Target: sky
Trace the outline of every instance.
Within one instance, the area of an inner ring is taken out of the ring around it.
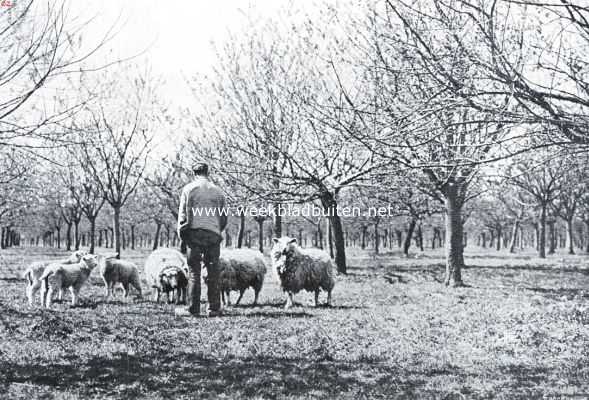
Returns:
[[[259,18],[270,17],[278,13],[280,9],[290,4],[293,0],[172,0],[168,1],[146,0],[108,0],[102,1],[76,0],[69,3],[70,13],[82,19],[95,18],[84,30],[84,43],[89,46],[99,41],[112,25],[116,26],[117,34],[104,48],[100,55],[93,59],[98,63],[107,58],[124,58],[147,52],[137,60],[146,59],[152,67],[154,74],[163,76],[166,82],[163,89],[163,94],[176,104],[184,104],[191,95],[185,84],[185,76],[190,76],[197,72],[204,73],[209,72],[215,60],[212,42],[222,42],[228,38],[228,31],[234,31],[250,17],[254,16]]]
[[[213,42],[220,44],[228,39],[230,32],[236,32],[251,19],[257,20],[275,16],[286,7],[295,7],[294,0],[171,0],[167,1],[147,0],[69,0],[68,9],[71,18],[79,24],[91,19],[90,23],[83,30],[83,47],[93,48],[113,26],[117,34],[89,61],[99,66],[116,59],[123,59],[140,55],[132,61],[141,65],[148,64],[154,76],[162,77],[164,82],[158,91],[172,114],[178,116],[180,108],[189,108],[194,99],[185,79],[198,73],[205,74],[211,71],[215,58]],[[153,152],[156,158],[173,152],[183,136],[179,121],[176,125],[157,132],[154,138],[157,145]],[[305,9],[314,4],[314,0],[296,3],[296,9]]]

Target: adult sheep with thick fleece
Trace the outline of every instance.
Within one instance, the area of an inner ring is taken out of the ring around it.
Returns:
[[[318,301],[319,293],[322,289],[327,292],[327,305],[331,305],[331,296],[334,285],[333,266],[331,259],[327,253],[318,249],[304,249],[298,246],[295,238],[285,237],[273,239],[274,243],[271,253],[273,268],[278,277],[282,288],[287,294],[287,300],[285,308],[290,308],[293,304],[293,295],[302,290],[311,291],[315,293],[315,306],[319,305]]]
[[[166,293],[169,303],[170,299],[170,293],[176,294],[175,299],[177,304],[181,302],[186,302],[186,290],[188,285],[186,261],[185,257],[178,250],[166,248],[161,248],[153,251],[146,260],[145,265],[145,272],[147,279],[149,285],[156,290],[153,297],[154,301],[159,302],[162,293]]]
[[[29,305],[33,305],[34,301],[34,297],[41,287],[42,286],[41,277],[48,266],[53,263],[64,264],[72,264],[79,263],[82,257],[88,253],[82,250],[78,250],[73,252],[70,256],[64,259],[37,261],[30,264],[23,274],[23,277],[26,281],[27,286],[26,289],[26,294],[28,299]],[[59,300],[62,300],[63,295],[63,291],[59,289]]]
[[[50,308],[52,303],[52,294],[57,290],[61,290],[70,289],[72,296],[72,306],[76,305],[81,287],[84,285],[93,269],[98,265],[97,256],[88,254],[82,257],[79,263],[73,264],[63,264],[55,263],[48,265],[41,277],[42,285],[41,291],[42,301],[46,308]]]
[[[254,290],[254,306],[258,301],[258,297],[263,285],[265,276],[267,269],[263,254],[258,251],[249,249],[222,249],[219,258],[219,265],[220,277],[219,282],[223,305],[230,305],[230,291],[239,291],[239,296],[235,305],[239,304],[246,290],[250,287]]]
[[[114,294],[114,288],[117,283],[119,283],[123,286],[124,292],[124,297],[127,298],[129,293],[130,286],[134,287],[138,292],[138,297],[142,299],[142,292],[138,268],[133,262],[114,258],[108,258],[104,256],[98,256],[98,261],[100,268],[100,273],[105,285],[105,295],[107,298]]]

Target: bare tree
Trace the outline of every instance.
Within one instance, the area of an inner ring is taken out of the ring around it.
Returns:
[[[119,93],[124,83],[120,80],[106,84],[108,92],[93,107],[85,109],[83,114],[74,121],[74,133],[82,136],[83,140],[79,146],[80,152],[80,163],[86,165],[94,182],[103,194],[105,200],[112,208],[113,214],[114,249],[119,257],[121,249],[121,209],[140,184],[147,165],[147,158],[150,152],[153,135],[149,131],[153,126],[155,110],[154,87],[158,85],[147,75],[131,75],[127,70],[127,97]],[[122,98],[116,99],[118,93]]]
[[[567,229],[568,254],[574,254],[574,220],[578,210],[581,199],[586,192],[588,187],[589,171],[587,168],[587,156],[581,157],[569,154],[565,154],[560,161],[568,166],[563,170],[562,184],[559,193],[552,205],[554,213],[565,221]]]
[[[54,103],[48,106],[42,103],[43,99],[42,95],[49,83],[61,80],[66,84],[71,84],[67,79],[85,72],[84,63],[112,37],[114,26],[107,30],[102,39],[85,51],[81,51],[81,36],[88,21],[77,22],[69,15],[66,3],[62,1],[39,3],[31,1],[14,2],[10,7],[3,7],[0,16],[0,41],[1,45],[0,90],[0,147],[13,146],[29,148],[48,145],[46,140],[55,141],[63,140],[67,132],[59,128],[59,124],[81,108],[91,97],[86,98],[75,104],[67,104],[63,98],[56,98]],[[44,129],[49,126],[53,129]]]
[[[417,169],[427,177],[430,196],[444,204],[446,220],[446,284],[456,286],[463,285],[461,271],[464,265],[463,246],[463,207],[478,191],[471,189],[471,183],[477,178],[480,165],[491,162],[506,156],[506,142],[516,142],[518,135],[508,135],[505,125],[508,121],[496,118],[496,114],[474,108],[449,88],[447,80],[440,79],[436,71],[430,67],[432,57],[445,69],[450,69],[464,81],[475,81],[479,78],[470,70],[467,54],[451,42],[454,35],[468,36],[468,26],[464,24],[464,16],[457,13],[448,21],[430,16],[428,5],[416,2],[415,9],[407,6],[408,15],[399,11],[400,2],[381,1],[367,5],[365,16],[348,19],[347,37],[351,44],[343,52],[333,55],[330,61],[343,100],[342,107],[355,116],[354,129],[341,129],[345,137],[362,145],[377,161],[386,160],[388,167]]]
[[[564,173],[564,169],[554,157],[555,156],[548,157],[544,154],[535,153],[536,159],[529,155],[518,157],[508,168],[509,183],[516,186],[530,195],[535,201],[540,210],[539,227],[539,241],[538,245],[539,257],[545,258],[546,254],[546,228],[548,213],[551,206],[560,193],[562,185],[562,180]]]
[[[414,43],[427,63],[427,69],[455,95],[477,110],[494,113],[499,118],[506,121],[527,123],[533,126],[549,124],[558,129],[540,131],[550,143],[561,142],[588,143],[587,123],[589,115],[589,63],[584,59],[589,45],[589,10],[582,1],[482,0],[431,0],[420,2],[386,0],[388,5],[415,39]],[[458,49],[465,54],[465,60],[469,69],[480,79],[464,80],[460,71],[438,62],[443,55],[430,42],[420,29],[428,26],[450,30],[458,28],[463,32],[468,31],[468,35],[454,34],[445,37],[443,45],[450,49]]]

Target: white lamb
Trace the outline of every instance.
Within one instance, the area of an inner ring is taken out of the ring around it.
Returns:
[[[42,285],[42,302],[46,308],[50,308],[52,301],[52,293],[58,290],[70,289],[72,297],[72,306],[76,306],[80,289],[87,280],[91,272],[98,264],[97,255],[84,255],[79,263],[75,264],[65,264],[53,263],[48,266],[41,277]]]
[[[255,294],[253,305],[257,304],[259,294],[262,288],[267,269],[263,254],[258,251],[249,249],[222,249],[219,260],[220,278],[220,287],[222,299],[224,305],[231,305],[230,298],[230,291],[234,290],[239,291],[239,295],[236,304],[238,306],[247,288],[252,287]]]
[[[98,256],[98,263],[100,267],[100,273],[105,285],[105,295],[108,299],[112,294],[114,297],[114,287],[118,282],[123,286],[124,292],[124,297],[127,298],[129,293],[129,287],[132,286],[138,291],[139,298],[142,298],[142,292],[138,268],[133,262],[102,256]]]
[[[74,264],[80,262],[81,258],[88,253],[82,250],[76,250],[68,258],[59,260],[53,260],[37,261],[30,264],[23,274],[23,277],[27,282],[26,294],[28,299],[29,305],[33,305],[34,301],[34,297],[41,287],[41,277],[47,266],[53,263],[68,264]],[[63,291],[59,290],[58,300],[62,300],[63,295]]]
[[[274,244],[271,252],[272,258],[273,268],[278,277],[282,288],[288,295],[285,307],[287,309],[293,305],[293,296],[303,289],[307,291],[311,291],[315,293],[315,306],[318,306],[318,297],[321,289],[327,291],[327,305],[331,305],[331,294],[334,286],[333,269],[332,261],[327,253],[318,249],[302,249],[296,243],[296,239],[288,237],[283,237],[279,239],[273,238]]]

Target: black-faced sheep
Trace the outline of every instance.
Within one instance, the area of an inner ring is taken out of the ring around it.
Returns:
[[[186,294],[188,283],[186,271],[186,259],[180,252],[174,249],[165,248],[161,248],[152,252],[148,257],[145,263],[145,271],[149,285],[156,290],[153,297],[154,301],[159,302],[162,293],[166,293],[168,302],[171,302],[170,293],[172,293],[172,299],[175,293],[175,301],[177,305],[181,302],[186,303]]]
[[[273,268],[278,277],[282,288],[288,295],[285,308],[290,308],[293,304],[293,295],[302,290],[310,291],[315,293],[315,306],[318,306],[318,298],[321,288],[327,292],[327,305],[331,305],[331,294],[334,286],[333,269],[332,261],[327,253],[318,249],[303,249],[298,246],[295,238],[285,237],[273,239],[274,243],[271,253]]]
[[[76,264],[59,264],[55,263],[48,265],[41,277],[42,285],[42,301],[46,308],[50,308],[52,301],[52,294],[57,290],[61,290],[70,289],[72,297],[72,306],[76,306],[80,289],[87,280],[91,272],[98,264],[97,255],[86,255],[82,257],[80,262]]]
[[[126,260],[122,260],[114,258],[108,258],[103,256],[99,256],[98,261],[100,268],[100,273],[105,285],[105,295],[107,298],[114,294],[114,286],[118,283],[122,284],[124,291],[124,298],[128,297],[129,291],[129,287],[132,286],[138,291],[139,298],[142,298],[142,292],[138,268],[134,263]]]
[[[48,265],[53,263],[66,264],[72,264],[79,263],[82,257],[88,253],[82,250],[76,250],[68,258],[59,260],[53,260],[37,261],[30,264],[23,274],[23,277],[26,281],[27,286],[26,289],[26,294],[30,305],[33,305],[35,296],[41,287],[42,283],[40,279]],[[60,289],[58,298],[62,301],[63,291]]]
[[[220,289],[222,297],[223,305],[231,305],[230,298],[230,291],[239,291],[239,295],[236,304],[238,306],[247,288],[252,287],[255,295],[253,305],[257,304],[259,294],[262,288],[267,269],[263,254],[258,251],[249,249],[222,249],[219,260],[220,283]],[[205,276],[205,283],[207,279]]]

